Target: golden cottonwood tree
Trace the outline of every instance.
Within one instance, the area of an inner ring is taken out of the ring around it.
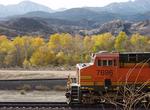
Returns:
[[[104,33],[106,34],[101,34],[92,36],[92,38],[94,42],[94,49],[93,47],[94,52],[97,52],[101,50],[105,50],[112,51],[114,48],[114,38],[111,33]]]
[[[116,37],[115,42],[115,46],[114,44],[116,51],[117,51],[121,52],[126,51],[128,42],[128,38],[125,32],[120,32],[118,36]]]
[[[50,39],[48,44],[51,49],[55,51],[54,52],[58,53],[59,52],[60,52],[62,47],[61,44],[61,35],[59,34],[54,34],[50,36]]]
[[[7,59],[5,57],[10,53],[8,52],[14,49],[14,46],[13,46],[11,41],[6,38],[8,37],[4,36],[0,36],[0,66],[3,67],[7,65],[5,65],[6,61],[5,59]]]
[[[34,66],[46,66],[51,65],[55,66],[62,65],[74,65],[77,63],[86,62],[90,60],[90,57],[91,53],[98,52],[102,50],[112,51],[115,50],[119,52],[126,51],[150,51],[150,38],[139,34],[132,34],[134,35],[128,37],[125,32],[121,32],[115,37],[109,33],[100,34],[96,35],[88,36],[72,35],[65,33],[59,34],[55,34],[51,35],[49,41],[47,41],[41,37],[39,36],[35,37],[31,36],[19,36],[13,39],[14,40],[10,40],[5,36],[0,36],[0,67],[14,67],[16,66],[28,68]]]
[[[134,49],[132,51],[140,52],[144,52],[147,51],[148,48],[148,44],[150,46],[148,43],[148,37],[143,36],[138,34],[133,34],[131,37],[130,41],[132,45],[132,49]]]
[[[30,57],[30,61],[32,65],[33,66],[45,66],[53,64],[53,63],[55,59],[55,55],[53,51],[46,45],[39,47],[33,54],[31,58]]]

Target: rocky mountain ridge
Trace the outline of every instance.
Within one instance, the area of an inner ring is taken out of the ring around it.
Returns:
[[[130,36],[130,35],[135,33],[139,33],[143,35],[150,36],[150,20],[148,20],[137,22],[132,22],[120,20],[114,20],[103,24],[94,28],[90,28],[86,25],[85,24],[88,24],[88,21],[83,21],[85,22],[84,25],[82,24],[83,22],[82,20],[81,23],[77,22],[72,22],[68,23],[68,21],[56,19],[49,19],[31,18],[19,18],[19,19],[11,21],[0,22],[0,33],[6,35],[10,38],[16,37],[18,35],[39,35],[44,37],[46,38],[50,37],[48,36],[55,33],[63,33],[61,32],[73,34],[87,35],[100,34],[108,32],[112,33],[113,35],[117,35],[120,31],[124,31],[125,32]],[[89,24],[90,26],[90,21]],[[91,24],[93,24],[92,22]]]

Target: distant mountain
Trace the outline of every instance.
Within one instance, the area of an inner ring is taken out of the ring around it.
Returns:
[[[103,23],[116,19],[129,20],[136,21],[141,20],[150,19],[149,15],[146,14],[150,12],[150,7],[149,9],[150,4],[150,0],[135,0],[133,1],[117,3],[113,3],[108,5],[104,7],[85,7],[81,8],[63,9],[53,10],[49,8],[30,1],[24,1],[18,4],[14,5],[10,5],[6,6],[0,5],[0,18],[2,19],[1,17],[8,17],[12,16],[17,18],[18,17],[34,17],[49,18],[64,19],[62,20],[76,21],[83,20],[85,19],[89,21],[97,21],[101,23]],[[20,16],[15,16],[17,15],[19,15]]]
[[[115,3],[108,5],[104,7],[90,7],[76,8],[68,9],[52,10],[47,7],[28,1],[25,1],[20,3],[16,5],[10,5],[6,6],[0,5],[0,30],[0,34],[4,34],[10,37],[13,37],[19,35],[41,35],[46,37],[46,38],[51,34],[58,32],[58,33],[65,32],[72,34],[90,35],[108,32],[110,32],[114,35],[117,35],[120,31],[124,31],[129,35],[138,32],[144,35],[150,35],[150,7],[149,9],[150,4],[150,0],[136,0],[132,1],[119,3]],[[1,18],[2,17],[6,17],[7,18]]]
[[[150,0],[137,0],[131,1],[131,0],[127,2],[115,3],[110,4],[104,7],[86,7],[86,9],[89,9],[96,12],[106,11],[111,13],[115,13],[125,15],[131,15],[139,13],[145,13],[149,11],[150,11]]]
[[[136,14],[137,15],[128,16],[128,20],[130,16],[131,19],[132,17],[132,21],[142,21],[148,19],[150,19],[150,10],[149,12]]]
[[[31,12],[21,15],[17,16],[19,15],[15,16],[7,17],[11,19],[12,18],[18,18],[22,17],[31,18],[35,17],[44,18],[51,18],[52,16],[52,14],[48,12],[40,11],[33,11],[35,12]]]
[[[73,21],[77,21],[85,19],[91,21],[95,21],[106,22],[115,18],[116,18],[116,14],[111,13],[107,12],[102,12],[98,13],[87,9],[81,8],[72,8],[74,9],[69,9],[65,11],[61,12],[52,13],[51,16],[51,17],[59,19],[63,19]]]
[[[18,4],[12,5],[3,6],[5,5],[0,5],[0,17],[4,17],[3,18],[5,17],[17,15],[21,15],[29,12],[37,11],[52,12],[53,12],[53,10],[47,7],[30,1],[24,1]]]
[[[100,25],[102,24],[116,19],[125,20],[137,22],[138,21],[150,19],[150,7],[149,9],[150,4],[150,0],[135,0],[133,1],[123,2],[117,3],[113,3],[108,5],[104,7],[86,7],[80,8],[64,9],[63,11],[51,13],[47,12],[41,11],[30,12],[23,15],[21,16],[24,17],[34,17],[49,18],[65,20],[72,21],[89,21],[93,23],[93,22],[95,23],[91,26],[93,27],[94,26]]]
[[[14,18],[25,17],[29,18],[36,17],[44,18],[48,18],[52,19],[50,18],[56,19],[65,20],[69,22],[69,21],[73,21],[74,23],[74,21],[78,22],[83,21],[81,22],[87,21],[89,21],[95,24],[92,24],[92,28],[94,26],[100,25],[107,22],[117,19],[131,21],[135,22],[150,19],[150,10],[149,12],[141,13],[130,15],[128,15],[116,14],[105,11],[104,13],[104,11],[98,12],[92,11],[88,9],[82,8],[72,8],[74,9],[70,9],[65,11],[52,13],[40,11],[32,12],[30,12],[26,14],[18,16],[13,16]],[[11,16],[10,18],[12,18]]]
[[[117,16],[119,15],[117,15],[112,13],[105,12],[97,13],[93,11],[87,10],[89,9],[79,8],[72,8],[74,9],[70,9],[65,11],[53,13],[43,12],[40,11],[36,12],[31,12],[23,15],[20,17],[29,17],[29,18],[33,17],[48,18],[58,19],[63,20],[67,20],[68,22],[71,21],[75,22],[75,21],[77,22],[78,20],[79,24],[81,20],[83,22],[88,21],[94,23],[98,22],[98,24],[101,23],[107,22],[117,18],[121,18]],[[21,16],[16,16],[16,18],[19,17]],[[92,24],[95,25],[97,24]]]
[[[109,21],[113,19],[119,18],[117,14],[110,13],[106,12],[97,13],[89,10],[88,9],[80,8],[75,8],[67,10],[66,11],[51,13],[39,11],[34,12],[30,12],[26,14],[18,16],[13,16],[9,18],[13,18],[24,17],[30,18],[35,17],[46,18],[50,18],[63,20],[72,21],[82,21],[84,20],[98,22],[96,21],[103,23]]]
[[[59,12],[67,10],[66,8],[60,8],[55,10],[57,12]]]
[[[79,20],[84,19],[97,21],[97,20],[102,22],[114,19],[124,18],[128,17],[129,15],[131,16],[145,13],[150,12],[150,7],[149,9],[150,4],[150,0],[136,0],[132,1],[116,3],[113,3],[103,7],[88,7],[78,8],[66,9],[64,8],[56,10],[53,10],[48,7],[42,5],[29,1],[25,1],[18,3],[20,4],[11,5],[3,6],[5,5],[0,5],[0,18],[2,18],[10,16],[21,15],[29,13],[29,15],[34,14],[34,15],[31,16],[36,16],[35,13],[34,12],[47,12],[47,15],[45,16],[49,17],[61,19],[78,21]],[[40,13],[36,13],[39,17]],[[52,13],[53,11],[53,15],[48,13]]]

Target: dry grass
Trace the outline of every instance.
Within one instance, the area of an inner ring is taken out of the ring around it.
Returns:
[[[27,84],[25,84],[19,87],[17,87],[17,90],[30,91],[32,90],[32,87],[29,85]]]
[[[67,89],[63,86],[57,85],[53,87],[53,90],[58,91],[65,91]]]
[[[27,91],[23,91],[17,90],[19,91],[14,90],[10,91],[11,90],[3,91],[5,90],[0,90],[0,102],[40,102],[38,101],[45,102],[62,102],[66,101],[65,95],[63,94],[66,94],[62,91],[31,91],[25,92]]]
[[[40,85],[36,86],[35,85],[35,90],[42,91],[46,91],[50,90],[50,88],[46,86]]]

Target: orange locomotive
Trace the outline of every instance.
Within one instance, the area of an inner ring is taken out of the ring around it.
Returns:
[[[67,85],[67,89],[66,96],[68,100],[68,103],[73,104],[80,103],[87,104],[91,104],[100,103],[104,101],[103,96],[107,93],[111,94],[112,99],[114,97],[113,96],[118,90],[122,88],[126,85],[133,86],[134,84],[135,89],[142,87],[141,91],[144,92],[150,92],[150,52],[140,52],[136,53],[131,52],[121,53],[111,52],[111,53],[103,51],[100,52],[92,55],[91,58],[91,63],[77,64],[77,74],[75,79],[74,80],[69,78]],[[143,85],[145,86],[143,88],[142,84]],[[118,96],[121,97],[121,96],[122,95]]]

